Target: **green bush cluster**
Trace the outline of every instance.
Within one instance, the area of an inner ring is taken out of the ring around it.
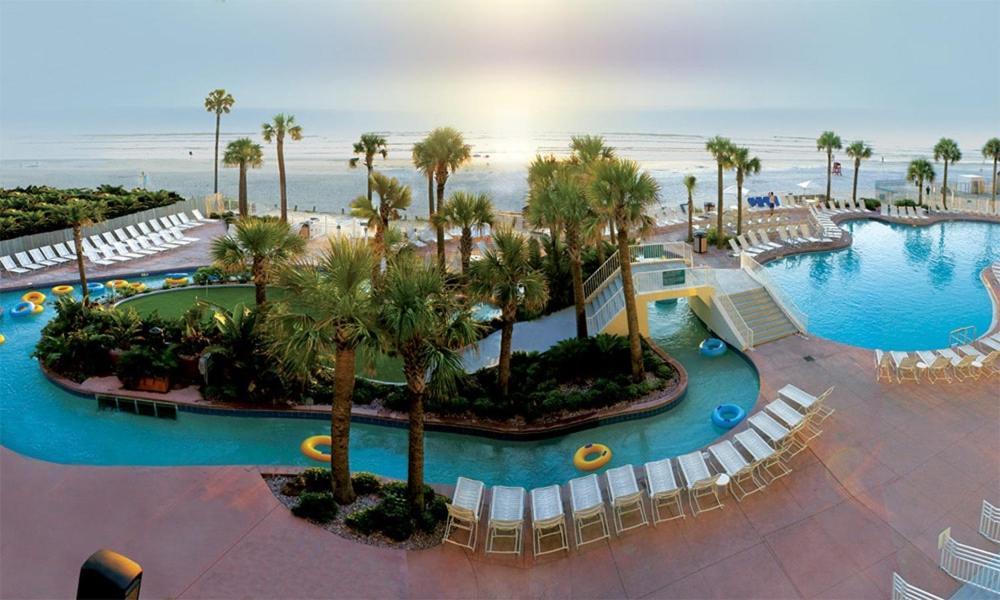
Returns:
[[[331,492],[316,492],[306,491],[299,495],[297,504],[291,510],[294,515],[300,517],[323,523],[333,520],[337,516],[338,508]]]
[[[918,206],[917,201],[910,199],[899,199],[901,200],[896,200],[892,203],[898,207],[914,207]]]
[[[862,198],[865,208],[870,211],[876,211],[880,210],[881,204],[879,200],[871,198]]]
[[[706,232],[706,240],[709,245],[717,245],[719,242],[719,233],[715,227],[710,227]],[[722,243],[725,244],[729,241],[729,236],[724,233],[722,235]]]
[[[108,219],[149,209],[170,205],[184,200],[177,194],[166,190],[152,191],[140,189],[127,190],[120,186],[102,185],[95,189],[83,188],[59,189],[46,186],[31,186],[0,190],[0,239],[10,239],[22,236],[69,228],[70,224],[63,218],[62,209],[68,200],[74,198],[103,205],[104,217]]]
[[[345,524],[364,536],[379,532],[393,540],[400,541],[407,539],[418,529],[425,531],[433,531],[447,516],[447,507],[445,498],[437,494],[427,485],[424,489],[425,501],[423,510],[418,514],[414,515],[407,500],[406,485],[401,482],[391,482],[380,487],[381,500],[377,505],[354,512],[345,518]]]
[[[365,495],[379,493],[381,489],[381,483],[374,474],[366,472],[362,472],[352,475],[352,485],[356,494],[361,495]]]

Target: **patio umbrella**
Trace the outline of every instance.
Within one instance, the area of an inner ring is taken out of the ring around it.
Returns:
[[[812,180],[806,180],[808,181],[801,182],[797,184],[798,187],[804,189],[810,188],[813,182]]]

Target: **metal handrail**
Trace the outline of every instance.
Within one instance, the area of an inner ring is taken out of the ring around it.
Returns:
[[[591,275],[585,281],[583,285],[584,291],[584,296],[587,301],[602,288],[605,283],[618,272],[620,265],[618,252],[616,251]]]
[[[741,268],[756,281],[761,284],[779,306],[802,333],[807,332],[808,318],[804,312],[799,309],[792,299],[785,294],[778,285],[774,284],[765,271],[762,265],[745,253],[740,253]]]
[[[693,266],[693,254],[691,246],[684,242],[664,242],[660,243],[629,245],[630,263],[636,263],[650,261],[661,261],[682,260],[685,265],[689,267]],[[605,284],[619,272],[620,268],[619,253],[616,251],[592,274],[585,281],[583,285],[585,299],[588,301],[603,288]]]
[[[731,329],[744,345],[744,349],[752,349],[754,345],[754,333],[752,329],[746,322],[736,307],[729,294],[725,293],[717,278],[714,270],[707,270],[705,274],[707,283],[714,289],[713,300],[718,308],[720,313]]]
[[[949,346],[951,347],[971,344],[977,337],[977,329],[975,325],[971,325],[952,330],[949,334]]]
[[[906,582],[901,576],[894,572],[893,577],[892,600],[943,600],[942,598]]]
[[[959,543],[951,537],[951,529],[949,528],[941,532],[938,539],[938,545],[941,552],[940,559],[940,568],[954,578],[965,583],[996,593],[1000,593],[1000,555]]]
[[[979,533],[993,542],[1000,543],[1000,509],[984,499],[983,501]]]

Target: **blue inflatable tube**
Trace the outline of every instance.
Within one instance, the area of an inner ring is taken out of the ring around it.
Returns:
[[[732,404],[721,404],[714,409],[711,417],[713,424],[721,428],[728,429],[733,427],[745,418],[746,414],[745,410],[739,406]]]
[[[30,302],[20,302],[15,305],[10,311],[11,317],[24,317],[32,314],[35,308],[34,304]]]
[[[183,279],[189,277],[189,273],[179,272],[172,273],[168,273],[164,275],[165,279]]]
[[[88,283],[87,286],[88,292],[99,292],[104,291],[105,287],[103,283],[96,282],[92,283]]]
[[[713,357],[723,355],[726,351],[726,344],[721,339],[715,338],[707,338],[700,344],[699,349],[702,355]]]

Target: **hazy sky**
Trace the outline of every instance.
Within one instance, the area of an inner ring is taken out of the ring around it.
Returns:
[[[459,123],[477,121],[499,128],[545,127],[547,118],[570,123],[574,115],[696,109],[741,114],[797,112],[828,115],[832,124],[860,115],[876,124],[884,119],[899,127],[932,123],[943,129],[1000,134],[1000,0],[933,2],[894,0],[853,2],[781,1],[606,2],[526,0],[504,1],[313,2],[213,0],[163,2],[119,1],[64,2],[0,0],[0,128],[78,114],[199,107],[207,91],[219,86],[233,92],[241,108],[406,112]]]

